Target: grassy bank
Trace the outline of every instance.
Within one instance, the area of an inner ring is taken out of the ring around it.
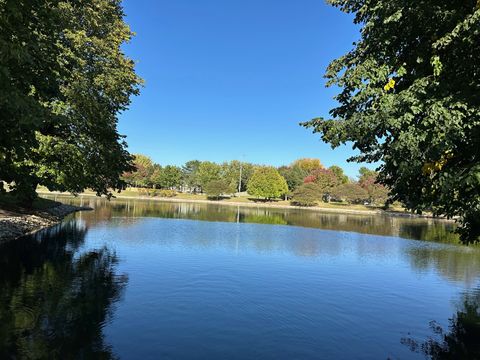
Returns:
[[[27,213],[31,213],[39,211],[44,211],[55,207],[61,205],[60,203],[52,200],[46,199],[39,197],[33,201],[32,206],[27,208],[15,197],[7,193],[5,194],[0,194],[0,215],[3,213],[19,213],[23,214]]]

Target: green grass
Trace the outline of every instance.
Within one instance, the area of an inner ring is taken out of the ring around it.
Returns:
[[[8,193],[0,194],[0,209],[18,212],[23,212],[29,210],[35,210],[40,211],[48,209],[59,205],[59,203],[55,201],[38,197],[33,202],[32,207],[27,207],[16,197]]]

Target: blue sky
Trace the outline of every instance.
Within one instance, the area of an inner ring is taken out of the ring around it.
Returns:
[[[130,110],[120,116],[119,131],[126,135],[130,152],[147,154],[160,164],[182,164],[190,159],[209,160],[219,162],[237,159],[256,163],[275,165],[287,164],[300,157],[318,157],[327,166],[334,164],[343,166],[349,176],[355,176],[360,165],[347,163],[346,159],[353,154],[349,146],[333,150],[315,135],[297,124],[317,116],[326,116],[333,105],[334,89],[325,89],[323,75],[329,62],[349,50],[358,36],[358,30],[352,23],[352,18],[320,0],[293,1],[289,0],[124,0],[126,20],[137,35],[125,49],[126,53],[137,61],[137,71],[146,82],[141,94],[133,100]]]

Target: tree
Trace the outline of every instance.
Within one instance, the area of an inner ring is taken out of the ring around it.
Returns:
[[[128,107],[131,95],[136,95],[141,81],[134,72],[134,63],[123,54],[121,45],[130,40],[132,33],[123,20],[123,10],[119,0],[82,0],[75,3],[63,1],[0,1],[0,45],[2,49],[2,60],[0,66],[0,159],[0,180],[9,183],[15,194],[27,202],[32,202],[37,184],[45,185],[51,190],[79,192],[88,187],[92,189],[99,195],[104,194],[110,196],[112,190],[124,188],[125,184],[120,178],[120,174],[131,170],[131,158],[127,151],[123,137],[117,133],[117,114]]]
[[[200,163],[197,173],[198,178],[198,182],[202,189],[202,192],[205,186],[212,181],[221,179],[221,170],[222,170],[221,166],[215,163],[209,161],[205,161]]]
[[[171,189],[180,186],[182,178],[182,172],[180,168],[172,165],[168,165],[163,168],[158,166],[150,178],[153,185],[158,188]]]
[[[344,183],[336,187],[331,190],[331,196],[336,199],[340,200],[344,200],[350,203],[362,203],[370,199],[369,193],[357,183]]]
[[[247,185],[254,172],[257,167],[258,166],[251,163],[245,162],[241,162],[242,168],[242,177],[241,190],[242,192],[247,191]]]
[[[293,191],[303,184],[305,178],[309,173],[298,166],[283,166],[278,169],[279,173],[284,177],[290,190]]]
[[[335,165],[328,167],[328,170],[332,171],[335,175],[338,180],[339,180],[341,184],[345,184],[349,182],[349,180],[348,176],[346,176],[343,170],[340,166]]]
[[[251,163],[241,162],[237,160],[232,161],[223,163],[222,166],[222,178],[228,183],[231,188],[232,192],[237,192],[241,174],[241,191],[245,191],[247,186],[248,181],[252,175],[254,171],[254,167]]]
[[[254,173],[250,179],[247,186],[247,190],[250,195],[267,199],[279,198],[280,197],[288,192],[288,186],[285,180],[278,172],[274,167],[269,167],[265,166],[257,168]]]
[[[298,159],[291,164],[291,167],[298,167],[308,173],[309,173],[317,169],[319,169],[323,168],[323,166],[320,161],[319,159],[311,158],[301,158],[303,159]]]
[[[317,184],[319,188],[323,190],[324,194],[328,197],[329,191],[335,187],[341,184],[340,180],[338,179],[333,171],[328,169],[317,169],[311,173],[304,179],[304,183],[309,183],[313,182]]]
[[[200,187],[200,185],[198,177],[198,169],[201,163],[199,160],[193,160],[186,162],[184,166],[182,168],[182,176],[184,183],[184,185],[194,190]]]
[[[359,181],[363,181],[361,180],[363,179],[374,176],[374,177],[378,177],[378,172],[375,171],[363,166],[359,170]]]
[[[166,165],[163,169],[161,173],[161,177],[162,181],[161,182],[163,186],[161,187],[170,189],[173,188],[180,186],[182,178],[182,173],[180,168],[176,166],[170,165]]]
[[[140,154],[134,154],[133,157],[133,170],[128,172],[124,173],[122,177],[124,181],[133,186],[148,187],[152,186],[152,179],[153,175],[158,176],[158,172],[161,171],[161,167],[154,164],[150,157]]]
[[[207,183],[205,187],[204,186],[204,191],[207,195],[208,198],[218,199],[222,196],[220,195],[231,193],[232,187],[227,181],[223,180],[212,180],[211,182]]]
[[[363,188],[367,193],[369,202],[373,203],[382,204],[382,205],[386,203],[388,199],[389,192],[387,188],[383,185],[378,182],[378,178],[379,174],[376,172],[363,167],[359,170],[360,174],[359,181],[359,186]]]
[[[131,157],[133,158],[132,165],[132,170],[122,174],[122,180],[128,184],[134,186],[149,187],[151,184],[151,178],[155,172],[159,170],[159,166],[156,166],[151,159],[147,156],[140,154],[136,154]]]
[[[323,189],[313,182],[303,184],[294,191],[292,197],[291,204],[297,206],[314,206],[318,204],[318,202],[322,200],[323,196]]]
[[[417,212],[431,211],[436,215],[460,218],[459,232],[465,243],[480,241],[480,74],[478,70],[480,55],[480,7],[477,0],[388,1],[330,0],[330,3],[355,16],[355,23],[361,25],[361,37],[352,50],[329,65],[326,72],[329,86],[339,86],[341,90],[336,99],[340,104],[330,111],[331,119],[316,118],[306,124],[334,147],[350,142],[361,154],[350,159],[354,161],[380,162],[378,181],[390,188],[392,201],[399,200],[408,208]]]
[[[151,184],[154,188],[161,188],[162,186],[162,169],[161,165],[157,164],[154,164],[153,167],[153,171],[149,179]]]

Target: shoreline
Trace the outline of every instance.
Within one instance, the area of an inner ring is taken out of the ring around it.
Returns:
[[[58,224],[67,216],[78,211],[91,210],[93,209],[89,207],[77,206],[62,204],[40,211],[33,211],[25,213],[9,211],[4,215],[0,216],[0,244],[19,239],[24,236],[29,235]]]
[[[215,200],[201,199],[189,199],[162,197],[134,196],[125,196],[120,194],[111,199],[113,199],[151,201],[164,202],[187,203],[193,203],[239,207],[261,208],[265,208],[287,210],[303,210],[319,212],[355,215],[378,215],[400,217],[420,218],[433,219],[447,221],[453,221],[455,220],[438,217],[427,214],[422,214],[422,215],[392,210],[392,211],[377,209],[352,209],[336,207],[324,207],[318,206],[306,207],[290,205],[246,202],[237,202],[233,201],[225,202]],[[39,191],[38,195],[56,195],[75,198],[70,194],[58,192],[45,192]],[[95,194],[78,194],[77,197],[81,197],[98,198]]]

